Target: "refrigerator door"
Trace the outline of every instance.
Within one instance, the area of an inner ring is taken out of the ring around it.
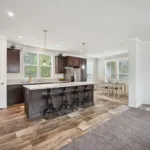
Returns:
[[[81,70],[79,69],[75,69],[74,72],[74,81],[77,82],[81,81]]]

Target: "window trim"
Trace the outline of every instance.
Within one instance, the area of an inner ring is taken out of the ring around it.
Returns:
[[[39,77],[42,78],[51,78],[52,76],[52,56],[51,55],[43,54],[39,54]],[[47,66],[41,66],[40,63],[40,55],[42,55],[49,56],[51,60],[51,65]],[[50,70],[51,72],[50,71],[51,75],[50,77],[42,77],[41,74],[41,67],[45,67],[50,68]]]
[[[119,78],[119,74],[125,74],[129,75],[129,71],[128,73],[119,73],[119,62],[121,61],[125,61],[125,60],[129,62],[128,59],[129,58],[120,58],[116,59],[113,59],[105,60],[105,80],[107,83],[107,63],[112,62],[116,62],[116,67],[115,80],[122,80],[120,79]]]
[[[40,74],[40,66],[41,68],[39,61],[40,61],[39,58],[40,55],[44,55],[44,52],[44,51],[39,52],[41,51],[34,51],[30,50],[32,51],[26,50],[24,51],[23,52],[23,59],[22,63],[23,61],[22,67],[23,65],[23,77],[24,79],[28,79],[28,77],[25,77],[25,73],[24,66],[27,66],[27,65],[25,65],[24,60],[25,53],[33,53],[37,55],[37,66],[36,64],[37,68],[37,77],[31,77],[34,79],[52,79],[54,76],[54,68],[53,70],[54,66],[54,54],[48,53],[49,52],[45,53],[45,55],[47,55],[51,57],[51,66],[49,66],[51,69],[51,76],[49,77],[41,77]],[[28,65],[28,67],[29,66],[31,65]]]

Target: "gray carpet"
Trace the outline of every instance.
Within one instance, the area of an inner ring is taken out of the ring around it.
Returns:
[[[130,109],[123,113],[115,117],[109,121],[101,125],[100,125],[86,134],[73,140],[73,142],[67,145],[60,150],[150,150],[150,112],[139,109],[134,108],[130,108]]]

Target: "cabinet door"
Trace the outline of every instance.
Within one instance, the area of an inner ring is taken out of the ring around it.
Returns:
[[[65,57],[60,56],[56,56],[55,59],[55,73],[65,73]]]
[[[66,66],[69,67],[74,67],[74,58],[70,56],[67,56],[66,59]]]
[[[13,50],[7,49],[7,73],[20,73],[20,51],[18,50]]]
[[[80,58],[74,58],[74,66],[76,67],[80,67]]]
[[[7,88],[7,104],[8,106],[21,103],[21,86],[19,85],[8,85]]]

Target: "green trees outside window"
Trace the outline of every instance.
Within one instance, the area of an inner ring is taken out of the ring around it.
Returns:
[[[28,53],[24,53],[24,76],[27,77],[37,77],[37,54],[35,53],[30,53],[26,52]]]
[[[40,76],[43,77],[51,77],[51,56],[43,55],[39,55],[40,57],[39,56],[40,60],[39,63],[40,61]],[[43,62],[45,59],[46,64],[44,65],[43,66]]]
[[[51,77],[51,56],[47,55],[39,54],[35,53],[25,52],[24,55],[24,76],[27,77]],[[46,65],[43,65],[43,62],[45,59]]]

